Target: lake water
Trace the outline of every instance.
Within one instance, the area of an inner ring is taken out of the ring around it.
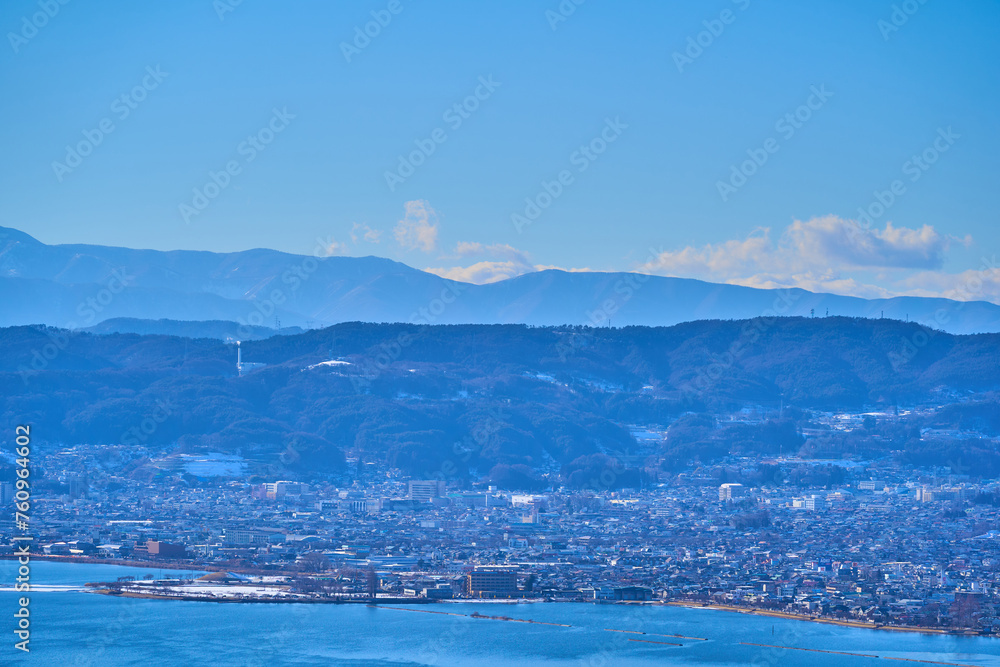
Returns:
[[[907,665],[887,657],[1000,667],[1000,639],[954,637],[858,629],[700,609],[559,603],[506,604],[473,602],[410,606],[407,611],[360,605],[226,604],[113,598],[79,591],[83,583],[151,573],[159,578],[167,570],[36,561],[31,564],[32,583],[53,588],[31,591],[31,654],[13,649],[18,592],[0,589],[0,616],[3,620],[0,666],[20,664],[79,666],[156,665],[594,665],[854,665]],[[473,612],[570,625],[565,627],[469,618]],[[817,653],[747,645],[766,644],[868,654],[879,658]],[[10,588],[16,576],[17,562],[0,560],[0,586]],[[708,639],[703,641],[665,636],[676,634]],[[642,631],[645,635],[619,633],[608,629]],[[423,611],[448,612],[461,615],[430,614]],[[675,642],[681,647],[648,642]]]

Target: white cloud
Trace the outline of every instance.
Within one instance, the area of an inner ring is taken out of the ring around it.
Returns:
[[[929,225],[914,229],[894,226],[890,221],[882,228],[866,229],[855,222],[830,215],[791,223],[774,239],[770,228],[759,228],[746,238],[664,252],[653,252],[651,259],[633,269],[642,273],[693,278],[767,289],[797,287],[811,291],[871,298],[883,298],[902,295],[944,297],[959,300],[985,300],[1000,303],[1000,271],[987,261],[982,268],[952,275],[941,271],[951,242],[971,245],[971,237],[957,238],[941,234]],[[439,257],[459,265],[424,269],[429,272],[452,280],[478,284],[491,283],[546,269],[585,272],[588,268],[573,269],[533,263],[527,254],[507,244],[487,244],[465,241],[457,243],[452,253]],[[432,252],[436,246],[437,216],[425,200],[406,203],[406,218],[397,225],[394,235],[403,247]]]
[[[980,267],[955,274],[931,271],[922,271],[903,280],[900,285],[906,290],[906,294],[914,296],[938,296],[960,301],[973,301],[982,300],[1000,304],[1000,271],[994,258],[990,259],[983,259]]]
[[[466,256],[480,254],[485,250],[483,244],[476,242],[466,242],[462,241],[457,243],[455,253],[460,256]]]
[[[757,274],[748,278],[726,281],[735,284],[764,289],[790,288],[795,287],[818,293],[828,293],[854,296],[871,299],[876,298],[885,298],[898,295],[897,293],[876,285],[865,283],[851,277],[806,274],[780,275]]]
[[[352,228],[350,236],[353,243],[356,244],[361,240],[376,244],[380,243],[382,231],[373,229],[366,223],[360,223],[354,222]]]
[[[895,227],[889,222],[884,229],[865,229],[853,221],[830,215],[805,221],[796,221],[785,230],[777,242],[771,240],[770,229],[760,229],[744,240],[729,240],[721,243],[664,252],[642,267],[654,273],[702,277],[708,279],[730,281],[747,280],[759,274],[776,274],[790,276],[797,274],[835,273],[847,269],[934,269],[942,265],[951,240],[927,225],[919,229]]]
[[[940,234],[929,225],[914,229],[887,224],[881,229],[866,229],[854,222],[833,216],[824,216],[804,221],[793,221],[775,241],[769,229],[759,229],[747,238],[659,253],[636,270],[653,274],[693,278],[763,288],[799,287],[807,290],[871,298],[882,298],[901,295],[943,297],[958,300],[984,300],[1000,303],[1000,269],[986,259],[979,269],[954,274],[941,271],[951,243],[972,244],[971,237],[958,238]]]
[[[448,279],[467,283],[484,284],[496,282],[534,271],[534,267],[523,265],[513,261],[483,261],[464,267],[436,268],[427,268],[423,270]]]
[[[405,217],[398,222],[394,230],[394,236],[401,247],[406,250],[418,249],[424,252],[433,252],[436,248],[438,228],[437,214],[426,200],[413,200],[405,203]]]
[[[328,239],[324,249],[326,256],[344,255],[348,253],[348,248],[346,244],[337,241],[331,236],[326,238]]]
[[[793,221],[775,242],[769,228],[757,229],[749,238],[659,253],[654,259],[641,266],[639,270],[655,274],[694,278],[763,288],[792,287],[872,298],[909,292],[910,288],[903,284],[884,286],[869,284],[848,273],[860,271],[880,271],[897,283],[902,279],[901,273],[920,269],[934,275],[944,275],[931,269],[941,268],[952,238],[939,234],[931,225],[913,229],[886,224],[885,229],[865,229],[853,221],[833,216],[824,216],[804,221]]]
[[[455,246],[454,257],[458,258],[477,257],[481,260],[469,266],[459,266],[439,268],[427,268],[423,270],[449,279],[478,284],[491,283],[539,270],[523,252],[507,244],[495,244],[487,245],[476,242],[460,242]]]
[[[538,264],[534,266],[535,271],[555,270],[572,273],[598,272],[598,270],[586,267],[576,268],[567,268],[554,265],[544,265]]]
[[[464,257],[480,255],[485,256],[506,259],[528,265],[531,265],[526,254],[508,244],[494,244],[486,245],[476,242],[460,242],[456,245],[455,254],[460,257]]]
[[[742,241],[730,240],[720,244],[708,244],[700,248],[690,246],[678,251],[666,251],[661,253],[651,261],[641,266],[640,271],[682,277],[695,277],[714,280],[730,280],[758,273],[762,266],[774,265],[774,247],[769,237],[769,229],[763,229],[760,236],[752,236]]]
[[[933,227],[926,225],[919,229],[910,229],[903,227],[895,227],[887,221],[885,229],[865,229],[856,222],[831,215],[812,219],[806,222],[795,221],[786,231],[781,242],[805,261],[830,263],[835,260],[848,267],[885,268],[918,268],[925,269],[940,268],[951,239],[938,234]]]

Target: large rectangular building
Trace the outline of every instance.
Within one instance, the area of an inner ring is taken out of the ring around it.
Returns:
[[[145,545],[149,557],[154,558],[187,558],[186,546],[183,544],[177,544],[154,540],[147,540]]]
[[[445,482],[437,480],[410,480],[408,486],[408,494],[411,499],[418,502],[431,502],[431,500],[442,496],[445,490]]]
[[[820,511],[826,509],[827,505],[825,498],[815,494],[810,495],[799,498],[793,498],[791,506],[793,509],[797,509],[811,511]]]
[[[257,530],[250,528],[225,528],[223,532],[223,542],[228,546],[266,546],[272,533],[265,531]]]
[[[466,579],[466,594],[475,597],[491,597],[518,592],[517,583],[517,566],[476,566]]]
[[[719,488],[719,501],[730,501],[744,496],[746,492],[745,487],[739,483],[724,483]]]

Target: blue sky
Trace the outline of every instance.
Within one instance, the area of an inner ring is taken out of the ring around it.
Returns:
[[[239,250],[258,246],[309,254],[320,242],[328,253],[385,256],[460,279],[484,282],[542,268],[645,271],[761,286],[793,285],[848,294],[937,294],[1000,301],[1000,281],[989,265],[1000,244],[995,197],[1000,149],[997,128],[1000,5],[994,2],[716,0],[696,3],[565,1],[459,3],[407,0],[347,3],[186,0],[150,6],[145,3],[11,0],[0,7],[3,106],[0,222],[50,243],[80,242],[166,249]]]

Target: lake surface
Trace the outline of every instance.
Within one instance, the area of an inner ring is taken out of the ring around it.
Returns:
[[[0,663],[77,666],[158,665],[589,665],[771,665],[906,665],[881,656],[1000,667],[1000,639],[955,637],[867,630],[701,609],[560,603],[503,604],[474,602],[411,606],[402,610],[353,605],[233,604],[126,599],[80,592],[83,583],[151,573],[158,578],[171,572],[162,569],[33,561],[32,583],[53,589],[31,591],[31,654],[13,649],[18,592],[0,589],[0,616],[4,619]],[[817,653],[747,645],[742,642],[870,654],[879,658]],[[570,625],[566,627],[469,618],[473,612]],[[0,560],[0,586],[10,588],[16,576],[17,562]],[[607,629],[639,631],[647,635],[611,632]],[[655,635],[698,636],[706,641]],[[462,615],[429,614],[424,611],[449,612]],[[682,647],[649,642],[678,642]]]

